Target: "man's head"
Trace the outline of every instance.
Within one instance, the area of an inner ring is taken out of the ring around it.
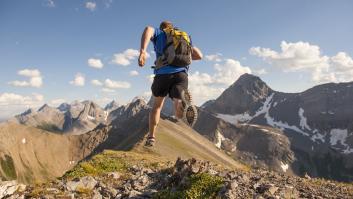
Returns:
[[[173,28],[173,26],[172,22],[168,21],[163,21],[162,23],[161,21],[160,28],[162,30],[166,28]]]

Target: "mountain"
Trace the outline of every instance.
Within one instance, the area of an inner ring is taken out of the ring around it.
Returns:
[[[114,99],[113,101],[112,101],[105,106],[104,110],[109,112],[116,109],[120,106]]]
[[[207,104],[204,109],[219,118],[233,124],[252,124],[266,126],[280,130],[290,141],[290,148],[295,154],[295,160],[290,166],[296,174],[302,175],[306,173],[312,176],[316,176],[346,181],[353,181],[353,82],[347,83],[330,83],[317,86],[300,93],[286,93],[275,91],[268,86],[258,77],[248,74],[244,74],[232,85],[227,89],[214,101]]]
[[[61,176],[65,172],[70,169],[83,159],[91,157],[95,154],[99,154],[105,150],[132,151],[140,153],[157,155],[164,160],[175,161],[178,157],[189,158],[195,157],[199,159],[211,161],[223,165],[228,168],[246,168],[244,165],[236,161],[215,147],[211,142],[183,123],[174,123],[164,118],[160,120],[160,124],[157,129],[157,139],[156,146],[152,149],[144,147],[145,138],[148,132],[148,117],[150,108],[142,98],[136,98],[130,103],[111,112],[109,117],[113,118],[109,124],[100,124],[93,129],[83,134],[78,135],[68,134],[57,134],[27,125],[23,125],[12,122],[8,122],[0,125],[0,134],[2,138],[0,141],[0,158],[1,162],[0,171],[0,175],[2,179],[7,180],[17,179],[18,181],[27,183],[37,181],[43,181]],[[45,105],[37,111],[25,114],[32,114],[36,115],[43,112],[48,113],[57,113],[60,111]],[[88,109],[84,109],[75,116],[79,118],[85,115],[95,115]],[[88,102],[83,102],[82,105],[87,108],[94,105]],[[80,104],[75,102],[75,107],[71,106],[70,109],[76,109]]]
[[[51,107],[46,104],[41,107],[36,111],[32,109],[30,109],[21,114],[16,116],[9,121],[15,122],[26,125],[35,127],[46,130],[52,132],[58,133],[77,134],[82,134],[95,128],[97,125],[106,123],[108,112],[103,109],[98,105],[91,101],[86,101],[80,102],[75,100],[72,104],[62,103],[58,108]]]
[[[235,125],[218,118],[213,114],[202,109],[199,109],[199,116],[194,128],[198,132],[210,140],[219,148],[225,151],[235,159],[243,162],[254,167],[265,168],[282,173],[292,174],[292,170],[288,167],[294,160],[294,153],[291,149],[289,139],[285,136],[281,130],[265,126],[250,124],[239,124]]]
[[[0,179],[5,180],[10,180],[17,179],[18,181],[28,183],[36,181],[44,181],[62,176],[67,171],[77,164],[77,162],[88,156],[104,136],[104,131],[99,131],[78,136],[70,135],[63,135],[51,133],[34,127],[22,125],[10,122],[0,124]]]

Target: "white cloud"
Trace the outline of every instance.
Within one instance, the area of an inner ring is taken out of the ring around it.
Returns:
[[[75,86],[81,86],[81,87],[85,85],[85,78],[82,74],[78,73],[77,75],[76,73],[75,79],[72,81],[70,81],[70,85],[71,84]]]
[[[129,74],[131,76],[135,76],[139,75],[138,71],[134,70],[132,71],[130,71]]]
[[[243,66],[241,65],[239,61],[232,59],[226,59],[223,64],[218,64],[220,63],[215,64],[214,67],[216,71],[216,73],[213,78],[215,82],[223,84],[228,86],[230,85],[243,74],[246,73],[251,73],[251,69],[249,67]]]
[[[286,72],[306,71],[311,73],[312,82],[313,81],[317,83],[336,82],[349,81],[353,81],[353,60],[348,54],[344,52],[340,52],[336,55],[332,57],[327,56],[322,54],[319,46],[313,45],[307,42],[303,42],[289,43],[282,41],[281,46],[281,52],[277,52],[273,50],[268,48],[254,47],[249,50],[250,54],[255,55],[262,58],[267,62],[281,69]]]
[[[217,62],[221,62],[222,60],[222,54],[221,53],[217,53],[215,54],[207,55],[205,56],[206,60],[211,61]]]
[[[99,69],[103,68],[104,65],[103,64],[101,60],[100,59],[90,58],[87,62],[89,66],[95,68]]]
[[[43,104],[44,96],[40,94],[34,93],[30,96],[23,96],[18,94],[12,93],[0,93],[0,118],[1,118],[7,119],[17,114],[19,114],[29,108],[36,108],[42,105]]]
[[[91,83],[92,85],[104,87],[102,89],[103,92],[111,93],[116,91],[113,89],[126,89],[131,87],[131,84],[129,82],[121,81],[116,81],[109,79],[107,79],[103,82],[95,79],[91,81]]]
[[[129,82],[119,81],[115,81],[108,79],[106,79],[104,83],[104,86],[107,88],[113,89],[124,88],[130,88],[131,86]]]
[[[54,0],[45,0],[45,6],[52,8],[55,7],[55,3]]]
[[[85,7],[91,11],[94,11],[96,8],[96,3],[94,2],[86,2]]]
[[[334,76],[334,81],[339,82],[349,81],[353,81],[353,59],[347,53],[343,52],[340,52],[335,55],[336,56],[331,57],[330,61],[331,65],[331,71],[330,71],[328,76]]]
[[[244,66],[243,67],[239,61],[232,59],[226,59],[214,65],[215,73],[211,75],[207,73],[201,73],[197,71],[189,75],[189,88],[192,94],[195,103],[199,105],[207,100],[214,99],[220,95],[223,91],[237,80],[242,74],[247,73],[251,73],[251,68]]]
[[[250,54],[258,56],[262,58],[269,63],[281,68],[287,72],[298,71],[304,69],[311,69],[319,67],[322,68],[328,68],[328,62],[329,58],[326,56],[322,56],[320,50],[319,46],[313,45],[306,42],[288,43],[285,41],[281,41],[281,52],[277,52],[270,49],[269,48],[253,47],[250,50]]]
[[[116,91],[114,89],[106,88],[102,88],[102,91],[108,93],[113,93]]]
[[[19,75],[30,78],[29,81],[19,81],[17,80],[9,82],[9,84],[18,87],[34,87],[38,88],[42,86],[43,82],[42,79],[43,79],[39,70],[37,69],[26,69],[18,71],[18,75]]]
[[[91,85],[92,84],[96,86],[101,86],[104,84],[100,81],[95,79],[91,81]]]
[[[126,66],[130,65],[131,63],[131,61],[135,60],[139,55],[139,51],[134,49],[127,49],[122,53],[118,53],[113,55],[112,63],[119,65]],[[146,58],[148,58],[150,57],[149,53],[147,53],[146,56]]]

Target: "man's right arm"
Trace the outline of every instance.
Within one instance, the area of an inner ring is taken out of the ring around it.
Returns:
[[[203,58],[203,54],[202,54],[201,50],[196,47],[192,47],[192,60],[201,60]]]
[[[139,57],[139,66],[143,67],[145,65],[146,57],[146,51],[149,43],[154,34],[155,31],[153,27],[149,26],[147,26],[144,30],[144,31],[141,38],[140,54]]]

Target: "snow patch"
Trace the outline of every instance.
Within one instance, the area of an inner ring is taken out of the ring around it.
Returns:
[[[221,149],[222,140],[223,142],[225,139],[225,137],[221,134],[222,133],[217,130],[216,133],[216,138],[217,142],[215,144],[216,147],[220,149]]]
[[[276,102],[274,102],[273,107],[276,107],[278,103]]]
[[[289,166],[288,164],[283,164],[285,163],[281,162],[281,167],[284,172],[286,172],[288,170]]]
[[[315,142],[318,140],[322,142],[323,143],[325,143],[325,135],[324,135],[320,133],[316,133],[317,131],[318,130],[314,131],[316,130],[312,131],[315,133],[311,138],[312,141]]]
[[[248,113],[245,113],[241,114],[232,115],[224,114],[218,114],[215,116],[227,122],[234,124],[238,124],[240,122],[246,122],[251,120],[252,118]]]
[[[298,114],[300,119],[300,126],[303,130],[307,129],[311,131],[311,129],[309,125],[307,123],[307,119],[304,115],[304,110],[303,108],[299,108]]]
[[[265,101],[262,112],[266,113],[265,114],[265,118],[267,122],[268,125],[279,128],[282,130],[286,129],[290,129],[294,131],[303,134],[301,135],[309,136],[309,134],[303,131],[296,126],[289,125],[288,123],[280,121],[276,121],[270,116],[269,112],[271,105],[270,101],[271,102],[273,95],[272,93],[271,97],[270,95],[266,101]]]
[[[333,146],[338,144],[339,141],[341,145],[345,147],[345,148],[342,152],[347,154],[349,153],[353,153],[353,149],[349,147],[347,143],[346,144],[346,140],[348,136],[348,130],[346,129],[331,129],[330,134],[331,135],[330,140],[330,144]]]
[[[23,143],[21,144],[26,144],[26,138],[23,138],[21,142]]]

